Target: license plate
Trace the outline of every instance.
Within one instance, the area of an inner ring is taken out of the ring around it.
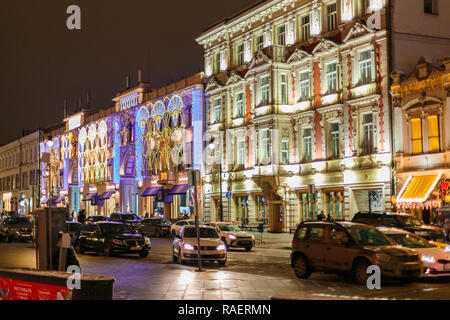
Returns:
[[[134,251],[142,250],[143,249],[139,246],[135,247],[131,247],[131,250]]]
[[[444,265],[444,270],[446,271],[450,271],[450,263],[448,263]]]

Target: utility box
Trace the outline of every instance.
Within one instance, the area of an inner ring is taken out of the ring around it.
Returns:
[[[59,265],[55,265],[56,258],[59,256],[59,247],[57,246],[58,240],[59,232],[67,233],[68,229],[66,220],[68,213],[68,208],[53,208],[44,208],[38,209],[36,213],[37,219],[37,235],[38,265],[38,271],[57,270]]]

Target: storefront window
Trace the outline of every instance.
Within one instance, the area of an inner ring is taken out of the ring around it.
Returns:
[[[268,212],[268,204],[266,198],[263,196],[257,196],[257,220],[259,222],[266,222],[267,217],[266,213]]]
[[[314,195],[314,201],[312,201],[312,195],[307,193],[302,193],[300,196],[300,205],[301,217],[302,221],[309,220],[313,220],[317,217],[318,213],[318,195],[316,192]]]
[[[345,208],[344,197],[344,192],[342,191],[335,191],[333,192],[326,192],[327,210],[327,214],[331,215],[331,217],[335,220],[340,220],[344,219]]]
[[[249,203],[247,195],[246,197],[238,197],[237,200],[237,221],[243,222],[241,223],[243,224],[248,224],[248,205]]]

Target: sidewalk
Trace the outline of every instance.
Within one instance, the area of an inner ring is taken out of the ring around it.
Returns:
[[[255,236],[256,246],[254,247],[259,248],[280,249],[287,250],[291,250],[292,244],[293,234],[285,233],[270,233],[266,232],[262,233],[262,244],[261,241],[261,233],[257,232],[248,232]]]

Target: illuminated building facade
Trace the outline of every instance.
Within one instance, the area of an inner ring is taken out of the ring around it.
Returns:
[[[450,129],[450,57],[437,64],[427,62],[425,58],[421,58],[413,71],[407,76],[397,73],[392,74],[393,81],[392,92],[397,125],[395,132],[396,149],[395,158],[396,166],[395,177],[398,193],[396,199],[396,206],[400,211],[412,213],[422,218],[425,209],[433,216],[437,208],[450,207],[450,198],[448,194],[448,180],[450,176]]]
[[[388,43],[387,38],[385,0],[310,1],[274,0],[263,2],[205,31],[196,41],[205,48],[205,62],[208,135],[213,136],[221,147],[216,158],[220,158],[223,170],[222,198],[219,192],[217,167],[211,165],[206,173],[204,186],[206,218],[213,221],[218,220],[218,210],[221,198],[224,208],[224,219],[250,225],[265,221],[272,232],[287,232],[301,221],[314,218],[322,211],[337,220],[350,219],[358,211],[377,211],[390,209],[392,164],[390,132]],[[368,27],[368,21],[374,12],[380,13],[380,25],[376,29]]]

